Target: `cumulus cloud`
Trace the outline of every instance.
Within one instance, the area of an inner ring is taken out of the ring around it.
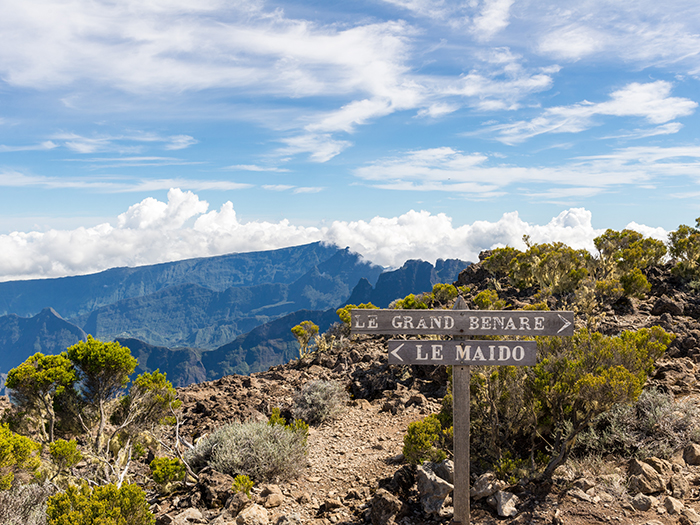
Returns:
[[[604,231],[593,228],[591,212],[582,208],[570,208],[542,226],[522,221],[517,212],[505,213],[497,222],[477,221],[471,224],[456,226],[448,215],[413,210],[397,217],[376,217],[368,221],[336,221],[323,228],[296,226],[285,220],[276,223],[239,220],[231,202],[227,202],[217,210],[208,210],[209,205],[192,192],[170,189],[166,203],[150,197],[142,200],[117,217],[113,224],[105,223],[89,228],[25,232],[15,232],[0,236],[0,274],[4,280],[56,277],[95,272],[118,266],[133,266],[230,253],[273,249],[319,241],[350,248],[376,264],[388,267],[399,266],[408,259],[421,259],[433,262],[439,258],[457,258],[476,261],[480,251],[506,245],[524,248],[522,237],[527,234],[533,242],[564,242],[575,248],[594,249],[593,239]],[[662,229],[631,223],[628,227],[658,238],[666,237]]]

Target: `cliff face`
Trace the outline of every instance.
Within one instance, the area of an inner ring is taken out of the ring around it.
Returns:
[[[93,275],[49,280],[0,283],[0,309],[15,309],[0,319],[0,373],[5,373],[36,352],[47,354],[59,353],[89,334],[100,340],[126,340],[145,355],[160,355],[174,384],[184,385],[229,374],[258,372],[294,358],[299,350],[290,329],[303,320],[312,320],[324,331],[338,320],[334,310],[345,304],[352,292],[377,283],[376,295],[381,296],[380,305],[411,293],[430,290],[436,281],[451,282],[467,264],[460,261],[439,261],[435,266],[421,261],[410,261],[399,270],[384,273],[382,268],[363,261],[359,255],[349,251],[316,243],[281,250],[198,259],[137,268],[119,268]],[[40,305],[56,308],[73,316],[66,321],[53,308],[33,317],[21,317],[22,312],[31,312]],[[142,364],[136,373],[156,369],[149,364]],[[48,311],[61,322],[50,321]]]
[[[24,318],[14,315],[0,317],[0,372],[5,373],[20,364],[28,357],[38,352],[46,354],[57,354],[81,340],[87,340],[87,335],[83,330],[60,317],[53,308],[46,308],[32,318]]]

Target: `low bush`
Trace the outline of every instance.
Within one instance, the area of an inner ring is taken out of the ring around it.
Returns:
[[[12,432],[7,424],[0,424],[0,490],[6,490],[10,488],[17,472],[25,472],[29,474],[34,475],[40,465],[40,460],[37,453],[41,445],[28,438]]]
[[[441,448],[445,439],[440,421],[436,415],[431,415],[422,420],[414,422],[409,424],[407,433],[404,437],[404,442],[403,453],[406,460],[412,464],[419,464],[427,460],[436,463],[443,461],[447,456],[445,452]]]
[[[185,459],[196,470],[208,465],[216,470],[233,476],[246,475],[257,482],[268,481],[278,478],[287,479],[295,476],[305,466],[306,446],[306,432],[292,430],[289,426],[260,422],[235,423],[222,427],[198,442],[194,450],[188,453]]]
[[[155,519],[149,508],[144,491],[136,484],[125,484],[118,488],[113,484],[96,487],[92,490],[85,481],[80,487],[71,486],[66,491],[53,496],[48,499],[47,513],[49,525],[94,525],[99,524],[112,525],[155,525]]]
[[[576,451],[576,455],[604,454],[613,453],[627,456],[670,458],[674,452],[683,449],[688,443],[700,441],[700,404],[691,398],[676,401],[673,395],[655,390],[645,390],[634,404],[620,405],[597,417],[588,429],[579,436]]]
[[[295,418],[303,420],[312,425],[318,425],[339,415],[347,399],[347,395],[340,384],[334,381],[327,381],[320,380],[307,383],[294,397],[294,403],[293,414]]]
[[[170,483],[184,480],[186,473],[185,465],[177,458],[170,458],[161,457],[153,459],[150,464],[149,464],[154,481],[160,486],[164,486]]]
[[[232,487],[232,491],[235,493],[241,492],[246,494],[247,497],[250,498],[252,494],[250,492],[254,485],[254,483],[248,476],[244,475],[239,475],[234,478],[234,481]]]
[[[82,455],[78,449],[75,439],[68,441],[61,439],[59,439],[49,445],[50,455],[58,470],[58,473],[71,468],[81,461]]]

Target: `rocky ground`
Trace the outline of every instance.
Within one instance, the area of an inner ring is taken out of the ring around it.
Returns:
[[[200,479],[165,496],[158,495],[147,475],[146,459],[132,469],[137,482],[145,484],[158,524],[262,525],[267,524],[449,524],[452,518],[450,461],[436,466],[411,467],[402,458],[403,437],[409,424],[439,410],[448,383],[445,367],[388,366],[385,337],[361,336],[352,340],[346,338],[329,350],[249,376],[231,376],[178,389],[183,405],[181,434],[191,443],[228,422],[267,419],[276,407],[288,416],[295,393],[307,382],[318,379],[339,381],[348,393],[347,403],[339,417],[309,431],[307,460],[296,479],[253,487],[252,501],[231,492],[232,477],[206,469],[198,474]],[[578,525],[603,523],[661,525],[700,523],[700,445],[691,445],[668,460],[649,458],[642,461],[606,457],[593,464],[570,462],[556,472],[553,484],[544,486],[532,482],[508,486],[487,473],[473,480],[472,524],[529,524]],[[652,270],[648,276],[653,288],[645,300],[624,301],[577,317],[577,325],[593,324],[605,334],[658,325],[678,335],[648,384],[673,393],[680,399],[700,399],[700,293],[674,280],[667,267]],[[470,286],[472,297],[488,284],[490,277],[476,264],[461,274],[459,284]],[[515,308],[532,301],[526,292],[520,292],[498,282],[499,295]],[[562,305],[553,303],[552,308],[562,309]]]

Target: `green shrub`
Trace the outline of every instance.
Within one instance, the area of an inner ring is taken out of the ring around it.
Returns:
[[[281,416],[281,412],[279,408],[276,407],[272,409],[272,412],[268,420],[268,425],[277,425],[286,426],[286,420]]]
[[[639,268],[636,268],[620,277],[620,282],[624,290],[626,296],[641,298],[650,291],[651,286],[647,279]]]
[[[44,485],[36,484],[17,484],[6,491],[0,491],[0,522],[4,525],[46,525],[46,501],[54,493],[54,489],[47,481]]]
[[[235,493],[241,492],[246,494],[249,499],[251,496],[250,492],[254,485],[254,483],[248,476],[244,475],[239,475],[234,478],[234,481],[232,487],[232,491]]]
[[[696,227],[692,227],[685,225],[680,225],[677,230],[669,234],[670,253],[677,261],[676,265],[673,270],[677,275],[689,280],[697,280],[700,276],[700,217],[696,219]]]
[[[113,484],[96,487],[92,490],[85,481],[80,487],[71,486],[65,491],[49,498],[47,510],[48,521],[49,525],[155,525],[155,519],[149,508],[144,491],[136,484],[125,484],[118,488]]]
[[[271,425],[264,421],[260,422],[235,423],[222,427],[199,441],[194,450],[188,453],[185,459],[194,468],[198,469],[208,465],[221,472],[234,476],[241,474],[246,475],[257,482],[269,481],[275,478],[287,479],[296,475],[305,466],[306,446],[306,436],[304,432],[292,430],[289,426]]]
[[[402,299],[398,299],[392,302],[389,306],[390,309],[428,309],[430,300],[425,294],[420,294],[417,296],[413,294],[409,294],[409,295]]]
[[[291,424],[287,424],[286,420],[281,415],[279,408],[273,408],[271,415],[268,421],[268,425],[275,426],[273,425],[278,425],[290,431],[304,436],[305,444],[309,431],[309,425],[302,420],[294,419]]]
[[[10,488],[17,471],[24,471],[30,474],[35,474],[40,465],[40,460],[36,453],[41,447],[41,445],[28,438],[15,433],[10,430],[7,424],[0,424],[0,490],[6,490]]]
[[[473,300],[479,310],[501,310],[505,308],[506,304],[505,300],[499,299],[498,294],[495,290],[484,290],[475,296]]]
[[[363,303],[359,305],[349,304],[343,307],[336,310],[337,314],[341,320],[345,325],[350,326],[351,322],[351,309],[377,309],[378,307],[374,305],[370,302],[371,303]]]
[[[293,414],[295,418],[300,419],[312,425],[318,425],[339,415],[347,399],[347,395],[340,384],[334,381],[329,381],[320,380],[307,383],[294,397],[294,403]]]
[[[154,481],[158,484],[162,486],[178,481],[184,480],[186,473],[186,469],[182,461],[176,458],[172,458],[159,457],[161,458],[156,458],[149,464]]]
[[[57,475],[63,471],[69,469],[74,466],[82,460],[82,454],[78,449],[75,439],[68,441],[61,439],[59,439],[49,445],[49,451],[52,459],[58,470]]]
[[[422,420],[410,423],[408,427],[407,433],[404,437],[404,442],[403,453],[406,460],[412,464],[420,464],[426,460],[437,463],[442,461],[447,457],[445,451],[438,448],[443,445],[444,438],[441,424],[436,415],[431,415]]]

